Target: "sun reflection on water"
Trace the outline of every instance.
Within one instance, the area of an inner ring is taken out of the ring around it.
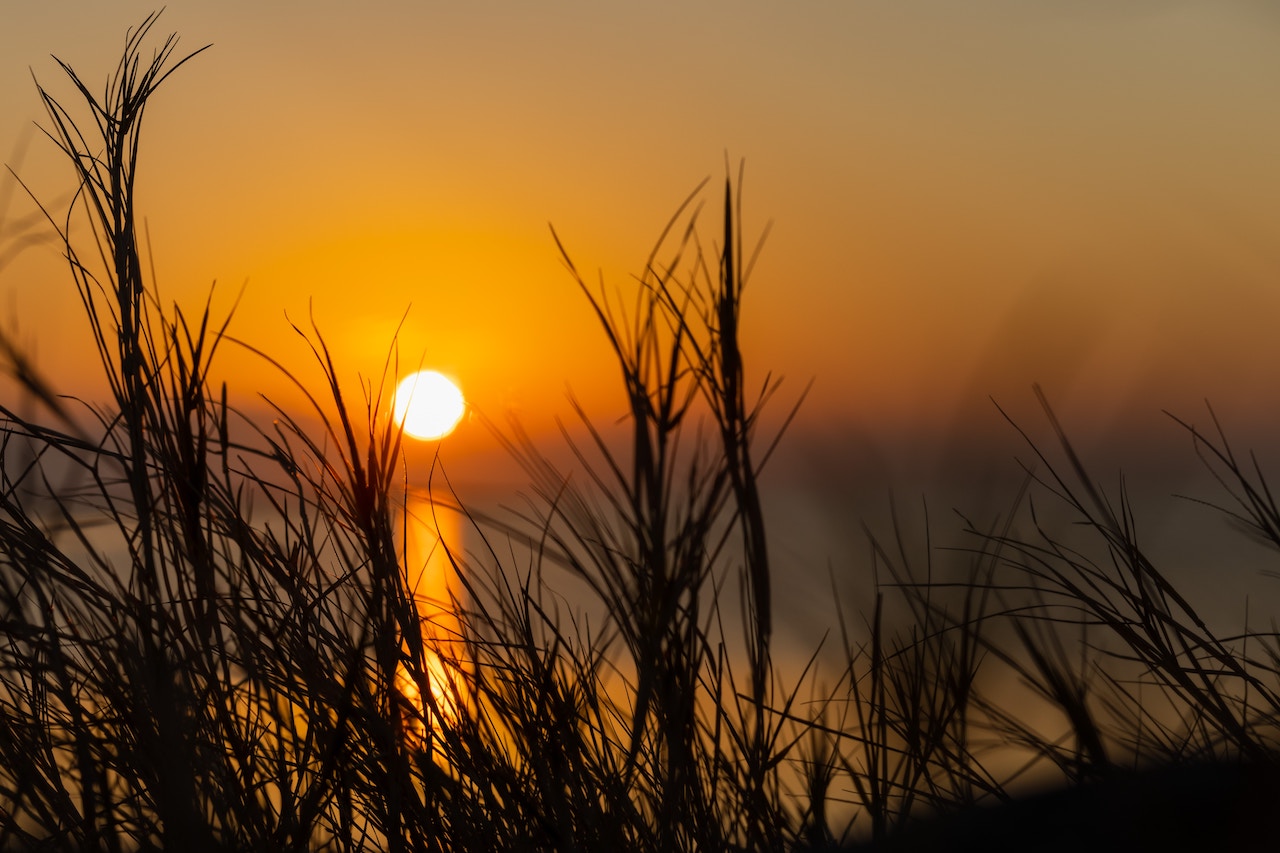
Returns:
[[[429,494],[411,494],[405,511],[405,579],[417,613],[423,645],[420,663],[415,666],[399,665],[396,676],[396,686],[405,704],[406,728],[409,733],[423,738],[433,717],[454,718],[464,700],[466,667],[458,605],[462,600],[462,588],[452,556],[460,553],[462,542],[462,518],[456,510],[432,500]]]

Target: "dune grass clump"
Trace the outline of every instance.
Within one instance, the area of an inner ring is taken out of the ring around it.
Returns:
[[[1026,777],[1083,790],[1152,767],[1194,765],[1269,767],[1276,759],[1280,654],[1270,634],[1217,637],[1141,548],[1126,497],[1110,498],[1094,482],[1059,429],[1062,464],[1030,443],[1040,462],[1026,489],[1070,511],[1084,533],[1065,538],[1021,494],[1002,523],[968,530],[965,551],[873,536],[869,566],[882,581],[875,600],[830,615],[843,649],[841,670],[788,672],[775,660],[771,585],[787,571],[771,561],[760,474],[779,435],[762,435],[761,414],[777,383],[750,384],[740,341],[744,288],[754,262],[741,235],[741,183],[726,182],[715,239],[702,237],[701,187],[676,211],[629,291],[591,287],[555,238],[571,275],[593,307],[620,375],[626,414],[621,440],[575,408],[581,429],[566,429],[571,471],[513,427],[503,438],[530,478],[525,509],[502,520],[469,513],[475,548],[444,542],[459,582],[447,625],[432,622],[408,581],[406,471],[383,380],[350,395],[318,328],[298,329],[316,357],[314,383],[275,367],[301,390],[308,408],[260,422],[236,409],[233,390],[210,380],[218,352],[240,343],[206,303],[195,315],[164,302],[143,271],[135,194],[143,113],[161,86],[185,61],[172,36],[145,58],[155,15],[128,36],[122,59],[100,97],[63,64],[78,100],[75,110],[41,89],[50,137],[73,165],[77,194],[66,213],[45,213],[63,248],[111,396],[100,406],[60,398],[5,334],[0,352],[29,405],[0,404],[0,850],[583,850],[816,850],[860,839],[888,845],[923,823],[1013,799]],[[1260,472],[1241,465],[1225,439],[1186,428],[1228,488],[1238,518],[1280,547],[1280,515]],[[1016,714],[993,687],[1012,676],[1028,687],[1041,712],[1034,721]]]
[[[467,594],[451,604],[463,627],[451,638],[424,624],[406,579],[400,431],[387,418],[381,387],[352,404],[318,330],[305,331],[320,368],[319,393],[297,383],[312,405],[306,421],[281,409],[265,428],[236,412],[229,389],[209,383],[212,360],[233,340],[207,305],[194,321],[147,286],[139,251],[134,191],[144,110],[169,75],[195,54],[177,58],[172,36],[147,60],[142,53],[154,16],[133,32],[102,98],[63,64],[89,120],[41,89],[53,138],[74,166],[79,191],[68,215],[46,214],[61,240],[112,397],[104,407],[69,404],[27,370],[14,373],[49,422],[5,407],[1,558],[5,644],[0,660],[0,847],[98,849],[425,849],[773,847],[783,843],[777,741],[784,718],[772,713],[767,559],[752,450],[755,411],[747,401],[736,334],[742,263],[729,207],[718,270],[697,253],[699,284],[681,284],[651,263],[641,312],[631,327],[597,303],[627,387],[635,451],[628,468],[600,442],[608,472],[592,494],[568,488],[531,446],[513,444],[540,486],[556,492],[533,515],[543,546],[529,565],[459,564]],[[729,536],[742,537],[749,670],[740,698],[711,627],[720,550]],[[551,559],[590,585],[606,608],[605,624],[590,630],[561,622],[542,576]],[[684,416],[695,400],[710,404],[715,440],[689,457],[676,455]]]

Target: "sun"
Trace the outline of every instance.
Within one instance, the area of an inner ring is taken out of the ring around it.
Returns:
[[[398,383],[393,400],[393,416],[396,422],[402,425],[405,433],[420,440],[436,440],[448,435],[455,427],[464,414],[466,404],[461,391],[453,381],[436,371],[426,370],[409,375]]]

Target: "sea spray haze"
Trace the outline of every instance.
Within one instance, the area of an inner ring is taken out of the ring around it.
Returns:
[[[1054,453],[1029,440],[1029,477],[999,518],[961,527],[962,549],[935,548],[930,530],[871,532],[866,560],[831,570],[876,580],[874,593],[830,614],[836,666],[783,666],[775,650],[774,587],[794,569],[771,556],[761,475],[778,435],[762,434],[760,413],[776,384],[759,379],[740,348],[744,287],[753,264],[740,230],[741,176],[705,212],[701,187],[678,208],[633,282],[620,289],[591,286],[556,239],[570,274],[594,309],[626,403],[620,429],[597,427],[577,408],[565,465],[513,427],[500,433],[530,479],[522,512],[499,517],[468,510],[474,547],[448,553],[460,582],[447,632],[424,621],[406,566],[407,500],[401,434],[386,410],[392,376],[350,390],[319,328],[297,328],[316,358],[304,375],[260,357],[294,383],[310,408],[255,420],[233,404],[246,390],[211,383],[211,364],[231,345],[230,318],[167,304],[144,271],[135,194],[143,114],[185,60],[174,37],[153,42],[154,15],[128,34],[121,62],[99,95],[64,64],[71,95],[61,101],[42,88],[48,134],[72,165],[77,193],[69,209],[45,212],[62,245],[110,393],[101,405],[60,398],[6,332],[3,362],[28,399],[3,405],[0,543],[0,850],[816,850],[856,839],[924,844],[915,824],[1007,801],[1031,780],[1087,793],[1062,801],[1084,816],[1093,786],[1127,784],[1136,768],[1206,764],[1269,773],[1276,756],[1277,648],[1261,617],[1228,636],[1215,633],[1145,551],[1127,494],[1098,484],[1045,404]],[[1185,428],[1221,481],[1238,522],[1280,546],[1279,515],[1262,473],[1235,455],[1224,434]],[[1204,802],[1206,825],[1253,820]],[[1047,519],[1046,504],[1075,521],[1064,533]],[[433,494],[456,509],[438,467]],[[1022,684],[1023,706],[1010,701],[1009,684]]]

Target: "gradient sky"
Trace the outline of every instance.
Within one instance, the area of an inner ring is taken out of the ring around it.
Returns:
[[[1280,365],[1280,17],[1272,3],[1051,0],[1040,2],[485,2],[238,2],[170,2],[154,32],[178,32],[184,49],[214,46],[173,78],[150,104],[140,187],[163,294],[194,308],[217,280],[215,306],[224,311],[245,286],[233,332],[310,373],[284,318],[314,315],[349,374],[377,375],[404,310],[400,357],[458,375],[473,403],[497,417],[512,409],[535,421],[563,412],[566,386],[606,417],[622,410],[604,340],[557,255],[547,226],[553,223],[581,269],[625,285],[678,203],[704,177],[723,181],[726,159],[746,162],[746,233],[774,225],[746,299],[747,370],[785,375],[784,402],[815,380],[796,430],[804,447],[855,447],[869,459],[905,437],[922,449],[889,466],[950,454],[992,430],[1009,437],[988,397],[1034,419],[1031,383],[1041,381],[1069,425],[1102,438],[1167,429],[1161,408],[1197,416],[1207,396],[1232,425],[1274,427]],[[153,9],[148,3],[8,3],[0,16],[0,151],[47,201],[68,189],[69,170],[29,127],[42,117],[30,74],[69,97],[50,53],[68,61],[92,84],[106,79],[129,28]],[[37,346],[42,366],[77,391],[94,386],[68,279],[51,251],[31,250],[0,273],[0,307]],[[252,361],[228,351],[227,370],[250,366],[251,388],[288,398],[284,385]],[[10,220],[31,209],[19,195],[7,207]]]

